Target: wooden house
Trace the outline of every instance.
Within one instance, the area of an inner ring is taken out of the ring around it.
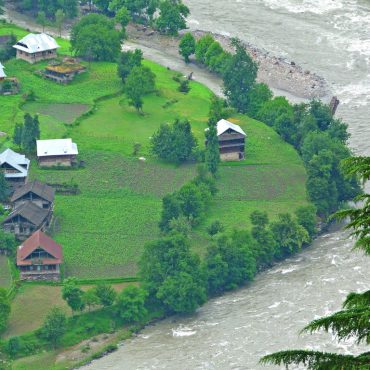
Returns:
[[[49,237],[39,230],[35,232],[17,248],[17,265],[20,272],[20,278],[23,280],[52,280],[56,281],[60,280],[60,266],[63,262],[62,257],[62,247]]]
[[[43,231],[49,226],[51,220],[52,214],[52,210],[40,208],[40,207],[31,201],[27,201],[18,207],[13,210],[5,219],[2,223],[5,232],[9,232],[14,234],[18,240],[25,240],[37,230],[40,229]]]
[[[36,34],[31,33],[26,36],[20,40],[13,46],[17,51],[16,58],[24,60],[30,63],[35,63],[39,61],[49,59],[53,59],[57,57],[57,50],[60,46],[56,42],[54,38],[44,33]]]
[[[30,160],[23,155],[15,152],[10,149],[7,149],[0,154],[0,169],[4,174],[5,179],[14,187],[20,186],[24,184],[27,178],[30,164]]]
[[[70,59],[67,59],[61,63],[50,65],[46,67],[43,73],[44,77],[45,77],[56,82],[66,84],[70,82],[74,79],[76,75],[80,74],[86,71],[86,67]]]
[[[78,154],[78,149],[76,144],[72,142],[72,139],[67,139],[43,140],[37,140],[37,155],[38,161],[40,166],[46,167],[61,166],[65,166],[69,167],[76,163],[76,158]]]
[[[54,205],[55,190],[51,187],[46,184],[40,182],[35,180],[36,181],[29,182],[15,191],[11,199],[15,209],[29,201],[35,204],[40,208],[49,210],[53,211]]]
[[[4,79],[7,77],[4,70],[5,68],[0,61],[0,81],[6,80]]]
[[[220,158],[223,161],[236,161],[244,159],[245,155],[245,144],[246,134],[241,127],[226,120],[222,119],[217,124],[217,134],[219,142]]]

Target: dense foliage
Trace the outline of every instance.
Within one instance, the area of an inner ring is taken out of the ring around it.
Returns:
[[[12,47],[15,45],[17,41],[16,37],[13,33],[9,35],[9,39],[6,43],[6,44],[0,47],[0,59],[3,63],[4,62],[16,56],[16,49]]]
[[[186,18],[190,12],[187,6],[184,5],[181,0],[162,0],[159,4],[159,15],[155,22],[156,26],[161,33],[172,35],[177,35],[179,30],[186,28]]]
[[[340,341],[351,339],[355,339],[358,344],[362,343],[366,345],[370,345],[370,290],[363,293],[350,293],[343,305],[342,310],[327,317],[316,319],[307,326],[303,331],[311,333],[323,330],[333,335]],[[280,365],[291,366],[295,367],[300,364],[311,370],[340,370],[344,369],[355,370],[364,370],[369,368],[370,364],[370,358],[369,351],[356,356],[348,354],[344,355],[340,354],[316,351],[298,350],[289,350],[275,353],[264,357],[260,362]],[[346,227],[354,231],[351,233],[358,238],[356,246],[365,252],[365,254],[370,255],[370,229],[369,225],[370,209],[370,194],[364,194],[354,200],[363,202],[359,208],[341,211],[336,214],[340,218],[350,218],[350,222]],[[364,182],[370,180],[370,158],[361,157],[346,160],[345,165],[347,174],[360,176]]]
[[[120,293],[117,298],[117,302],[116,306],[117,314],[123,321],[127,323],[134,322],[139,322],[147,315],[147,311],[145,307],[147,292],[141,288],[134,286],[129,286]]]
[[[195,48],[196,42],[194,36],[190,33],[186,33],[181,39],[179,45],[179,54],[184,57],[185,62],[189,64],[189,57],[193,54],[195,53]]]
[[[0,334],[6,329],[8,320],[10,314],[11,308],[10,301],[8,297],[8,293],[6,289],[0,288]]]
[[[44,322],[41,330],[43,335],[47,340],[51,342],[53,347],[56,348],[66,330],[66,326],[67,322],[66,316],[62,309],[57,307],[53,307],[47,316]]]
[[[106,61],[115,61],[119,54],[121,49],[121,40],[122,34],[115,29],[114,21],[101,14],[90,14],[82,18],[73,27],[71,33],[71,50],[77,55],[85,58],[89,60]]]
[[[27,152],[31,152],[35,150],[36,146],[36,140],[40,139],[40,131],[38,115],[35,115],[33,118],[28,112],[24,116],[24,124],[16,124],[14,128],[13,137],[13,142]]]
[[[189,160],[193,155],[194,149],[196,148],[197,142],[191,130],[191,126],[189,120],[176,120],[173,125],[162,124],[156,133],[154,133],[151,142],[152,152],[160,158],[169,161],[176,163],[181,163]]]
[[[47,18],[54,19],[57,11],[61,10],[65,13],[68,18],[73,18],[77,16],[78,12],[78,0],[16,0],[17,8],[22,12],[26,11],[36,15],[40,12],[44,12]]]

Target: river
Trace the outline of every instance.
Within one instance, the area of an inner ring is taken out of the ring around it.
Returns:
[[[186,318],[168,319],[146,329],[137,337],[124,343],[118,351],[84,368],[89,370],[122,369],[277,369],[258,365],[258,359],[265,354],[287,348],[319,349],[344,353],[354,353],[360,349],[352,342],[336,343],[330,334],[298,335],[300,329],[311,320],[338,310],[348,292],[368,289],[370,284],[370,259],[363,258],[362,254],[351,252],[353,242],[344,231],[337,230],[323,235],[308,249],[296,256],[259,275],[250,286],[209,301],[193,316]],[[351,135],[350,146],[356,154],[370,155],[370,4],[367,0],[185,0],[191,11],[189,26],[194,29],[203,29],[227,35],[236,36],[278,55],[283,56],[326,78],[334,92],[342,102],[337,114],[348,123]]]

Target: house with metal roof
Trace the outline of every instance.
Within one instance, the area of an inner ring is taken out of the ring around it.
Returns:
[[[4,231],[7,232],[13,233],[18,240],[24,240],[34,233],[36,230],[40,230],[44,231],[49,225],[51,220],[52,214],[52,210],[40,208],[40,207],[31,201],[27,201],[18,207],[13,210],[5,219],[2,223]]]
[[[6,75],[4,71],[5,67],[3,66],[1,62],[0,63],[0,81],[4,80],[7,76]]]
[[[14,185],[22,185],[26,181],[30,164],[30,160],[23,155],[15,152],[11,149],[7,149],[0,154],[0,171],[4,172],[4,177]]]
[[[223,119],[217,123],[217,134],[219,143],[220,159],[223,161],[235,161],[244,159],[245,155],[245,140],[247,135],[241,127],[227,120]]]
[[[35,204],[41,208],[46,209],[53,210],[54,203],[55,191],[52,187],[44,183],[34,180],[35,181],[28,182],[23,186],[18,188],[14,193],[11,200],[15,208],[16,208],[29,201]]]
[[[26,36],[20,40],[13,46],[17,51],[16,58],[18,59],[22,59],[30,63],[35,63],[42,60],[49,59],[53,59],[57,57],[57,49],[61,46],[59,46],[54,38],[44,33],[36,34],[31,33]]]
[[[71,138],[66,139],[41,140],[37,140],[36,144],[37,148],[37,155],[38,161],[40,166],[46,167],[61,166],[65,166],[69,167],[76,163],[76,158],[78,154],[78,149],[76,144],[72,142]]]
[[[22,280],[54,280],[58,281],[60,278],[60,266],[63,262],[62,251],[62,247],[52,239],[41,231],[39,229],[34,233],[17,248],[17,265],[20,272],[20,276]]]

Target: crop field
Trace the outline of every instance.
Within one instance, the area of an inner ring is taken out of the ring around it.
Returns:
[[[113,63],[91,63],[86,73],[80,75],[71,84],[64,86],[42,78],[36,72],[44,67],[46,63],[31,65],[19,60],[12,60],[5,63],[7,74],[16,77],[21,81],[21,95],[0,97],[2,112],[0,119],[0,130],[12,134],[14,123],[22,121],[24,112],[39,113],[42,139],[71,137],[79,149],[79,158],[85,162],[85,167],[77,170],[43,170],[38,168],[36,162],[32,162],[31,177],[50,183],[78,183],[80,194],[73,196],[57,195],[55,205],[56,221],[53,230],[53,236],[63,247],[66,274],[86,278],[132,276],[137,273],[137,263],[145,243],[159,236],[158,223],[161,211],[161,200],[164,195],[174,191],[194,177],[196,173],[196,165],[176,166],[161,162],[151,156],[149,148],[150,138],[162,123],[171,123],[177,118],[188,118],[200,147],[204,147],[204,130],[207,124],[211,93],[206,87],[194,81],[190,82],[191,90],[187,95],[177,91],[178,83],[172,79],[176,73],[149,61],[143,61],[156,75],[157,92],[144,97],[144,115],[138,114],[121,91],[123,87],[116,73],[117,66]],[[282,140],[272,129],[261,123],[244,116],[238,115],[229,119],[241,125],[247,133],[246,160],[239,162],[221,164],[217,183],[219,191],[212,203],[207,217],[192,235],[192,242],[196,251],[202,254],[210,241],[205,230],[213,220],[219,220],[229,229],[237,227],[249,227],[249,214],[256,209],[266,210],[272,219],[280,212],[293,212],[299,206],[306,203],[305,182],[305,172],[297,152]],[[31,90],[35,93],[36,101],[22,104],[22,94]],[[92,107],[92,112],[71,125],[79,115]],[[135,142],[141,145],[139,153],[132,155]],[[64,40],[61,52],[68,50],[68,42]],[[0,24],[0,35],[6,33],[4,29]],[[6,141],[5,146],[12,146],[11,141]]]
[[[0,288],[9,288],[11,283],[11,273],[9,268],[8,261],[7,257],[3,255],[0,255]]]

